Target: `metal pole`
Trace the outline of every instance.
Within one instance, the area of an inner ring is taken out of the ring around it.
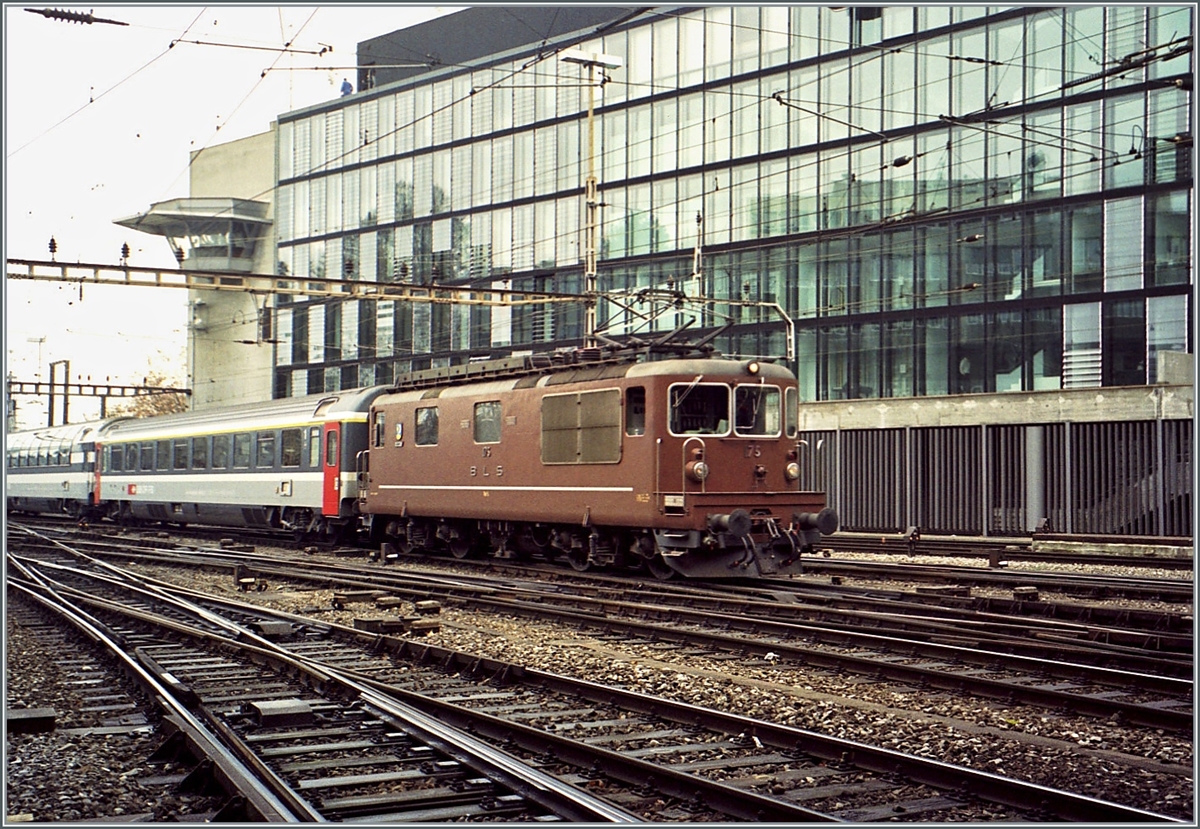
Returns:
[[[585,243],[585,319],[584,324],[585,346],[593,348],[596,344],[596,320],[598,299],[596,295],[597,283],[597,271],[596,260],[598,203],[595,170],[594,110],[595,88],[594,84],[595,62],[588,61],[588,107],[587,118],[588,140],[588,171],[585,183],[585,194],[587,233]]]

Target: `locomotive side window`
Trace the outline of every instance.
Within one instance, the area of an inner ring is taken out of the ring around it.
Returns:
[[[742,385],[737,387],[735,394],[736,422],[736,434],[743,436],[779,436],[781,428],[781,412],[780,391],[777,387],[753,385]]]
[[[417,445],[436,445],[438,441],[438,408],[434,407],[416,408],[416,418],[415,441]]]
[[[644,387],[639,386],[626,389],[625,434],[633,436],[645,434],[646,403]]]
[[[292,468],[300,466],[303,441],[302,429],[297,428],[292,429],[283,429],[280,434],[281,454],[281,466]]]
[[[386,435],[386,421],[385,412],[377,410],[374,414],[374,436],[373,445],[376,447],[381,447],[385,445]]]
[[[227,434],[213,436],[212,455],[212,468],[217,469],[223,469],[228,468],[231,454],[231,435]]]
[[[255,466],[258,468],[272,468],[275,464],[275,434],[272,432],[258,432],[256,439],[256,455]]]
[[[499,443],[501,438],[501,403],[497,401],[487,401],[474,404],[474,442],[479,443]]]
[[[192,468],[200,470],[207,468],[208,462],[208,437],[195,437],[191,439],[192,459]]]
[[[676,384],[669,388],[669,419],[670,431],[675,435],[694,434],[717,435],[728,434],[729,428],[730,390],[728,386],[717,384],[701,384],[694,382],[688,384]]]
[[[233,442],[232,465],[235,468],[249,468],[250,463],[251,443],[251,437],[249,433],[240,433],[233,436]]]
[[[798,391],[795,387],[791,387],[785,390],[784,409],[784,413],[785,433],[788,438],[796,438],[798,431]]]

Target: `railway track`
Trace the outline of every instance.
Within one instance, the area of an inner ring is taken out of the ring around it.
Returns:
[[[624,579],[592,580],[596,587],[546,588],[533,582],[434,578],[394,577],[383,567],[368,575],[360,567],[325,564],[322,568],[259,559],[252,569],[268,580],[281,579],[335,582],[368,598],[371,590],[384,590],[415,603],[431,596],[487,612],[516,614],[532,619],[545,619],[610,634],[673,643],[710,652],[743,653],[757,659],[771,653],[784,664],[801,665],[969,695],[1182,732],[1193,728],[1191,618],[1179,614],[1119,611],[1109,608],[1074,606],[1067,621],[1060,606],[1019,601],[1016,617],[952,597],[899,593],[886,595],[800,586],[786,581],[767,586],[637,586]],[[181,565],[195,562],[176,557]]]
[[[422,709],[426,714],[496,740],[547,766],[569,765],[568,777],[596,790],[617,789],[622,797],[663,801],[667,819],[713,820],[723,816],[757,820],[878,819],[901,814],[929,819],[1163,819],[1157,815],[999,777],[774,724],[537,671],[415,642],[332,626],[316,637],[311,618],[278,616],[257,622],[282,634],[273,647],[286,652],[288,661],[319,658],[317,669],[369,684],[376,692]],[[209,611],[240,615],[246,631],[245,616],[265,612],[249,607],[212,606]],[[187,685],[187,661],[170,665],[170,673]],[[200,673],[213,667],[199,659]]]
[[[1087,535],[1079,534],[1038,534],[1028,537],[998,538],[931,536],[904,534],[839,533],[822,539],[821,548],[835,552],[862,552],[986,559],[993,568],[1008,562],[1111,566],[1164,569],[1194,569],[1194,556],[1179,553],[1194,547],[1192,538]]]

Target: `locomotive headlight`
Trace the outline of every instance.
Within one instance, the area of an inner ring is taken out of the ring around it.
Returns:
[[[685,470],[688,477],[697,482],[702,482],[706,480],[710,472],[709,466],[703,461],[692,461],[686,465]]]
[[[787,464],[785,468],[785,476],[788,481],[796,481],[800,476],[800,465],[794,461]]]
[[[760,370],[760,363],[754,359],[743,364],[747,373],[752,376],[759,374]]]

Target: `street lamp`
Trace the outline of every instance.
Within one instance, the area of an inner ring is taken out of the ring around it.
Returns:
[[[594,53],[587,53],[580,50],[569,50],[562,53],[561,58],[564,62],[573,63],[588,67],[588,104],[587,119],[588,141],[587,177],[585,183],[586,223],[585,258],[585,293],[587,300],[585,311],[585,346],[592,347],[596,345],[596,303],[597,275],[596,256],[598,227],[597,216],[599,207],[595,171],[595,131],[594,114],[595,92],[595,70],[597,66],[607,69],[616,69],[623,65],[620,57]]]

